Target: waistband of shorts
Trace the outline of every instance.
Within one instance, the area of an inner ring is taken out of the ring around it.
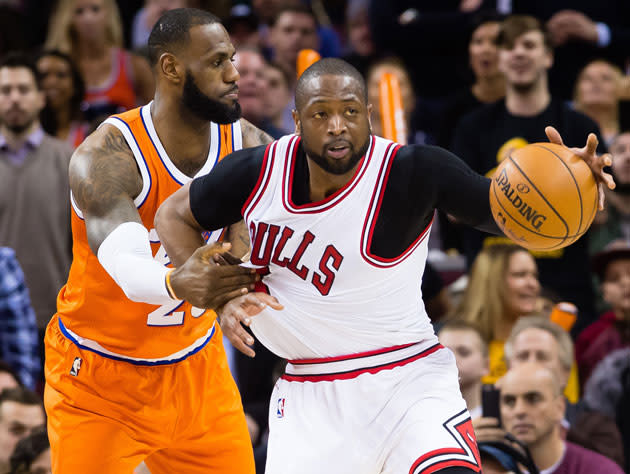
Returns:
[[[427,356],[443,348],[442,344],[432,342],[427,348],[427,341],[401,345],[365,352],[328,358],[289,360],[287,364],[285,373],[280,377],[286,381],[307,382],[329,381],[351,379],[365,373],[374,374],[384,370],[388,370],[402,366]]]
[[[161,358],[154,358],[148,359],[131,357],[110,351],[102,346],[97,342],[80,336],[69,329],[65,327],[60,317],[58,317],[58,326],[63,335],[78,347],[83,350],[87,350],[98,354],[104,357],[115,360],[143,366],[154,366],[172,364],[182,361],[203,349],[212,338],[216,331],[216,321],[204,336],[199,338],[191,345],[177,352]]]

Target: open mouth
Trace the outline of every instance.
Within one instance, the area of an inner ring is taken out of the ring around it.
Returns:
[[[328,155],[336,159],[339,159],[344,157],[348,154],[349,150],[349,147],[345,144],[338,144],[327,148],[327,151]]]

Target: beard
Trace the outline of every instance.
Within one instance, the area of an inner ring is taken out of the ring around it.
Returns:
[[[301,139],[303,147],[306,153],[308,158],[312,159],[317,165],[327,172],[336,175],[342,175],[352,170],[365,154],[369,146],[370,141],[368,137],[364,142],[359,149],[355,151],[353,143],[349,143],[349,150],[350,156],[347,160],[337,160],[330,158],[326,158],[323,153],[316,152],[309,144],[304,135],[302,135]]]
[[[207,96],[198,88],[190,71],[186,71],[186,75],[183,90],[181,101],[184,107],[194,115],[203,120],[211,121],[220,124],[227,124],[232,123],[241,118],[241,107],[237,100],[233,106],[228,105]]]

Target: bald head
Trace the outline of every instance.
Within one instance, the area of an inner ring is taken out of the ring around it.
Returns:
[[[523,442],[530,446],[540,443],[547,443],[551,437],[560,437],[559,431],[560,423],[564,416],[565,407],[561,384],[552,370],[537,363],[524,363],[509,370],[499,382],[501,416],[506,430]]]
[[[322,76],[343,76],[348,78],[349,82],[352,82],[357,96],[363,100],[367,105],[367,88],[364,79],[357,69],[345,61],[335,58],[325,58],[316,62],[306,69],[299,79],[296,85],[295,102],[297,110],[299,113],[308,100],[313,90],[315,85]]]

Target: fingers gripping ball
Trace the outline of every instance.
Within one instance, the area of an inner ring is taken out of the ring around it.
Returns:
[[[598,197],[596,181],[588,165],[580,158],[565,147],[551,143],[533,143],[515,151],[501,163],[494,174],[490,190],[490,204],[493,216],[498,225],[507,236],[523,247],[533,250],[553,250],[568,246],[581,237],[588,229],[592,222],[598,206]]]

